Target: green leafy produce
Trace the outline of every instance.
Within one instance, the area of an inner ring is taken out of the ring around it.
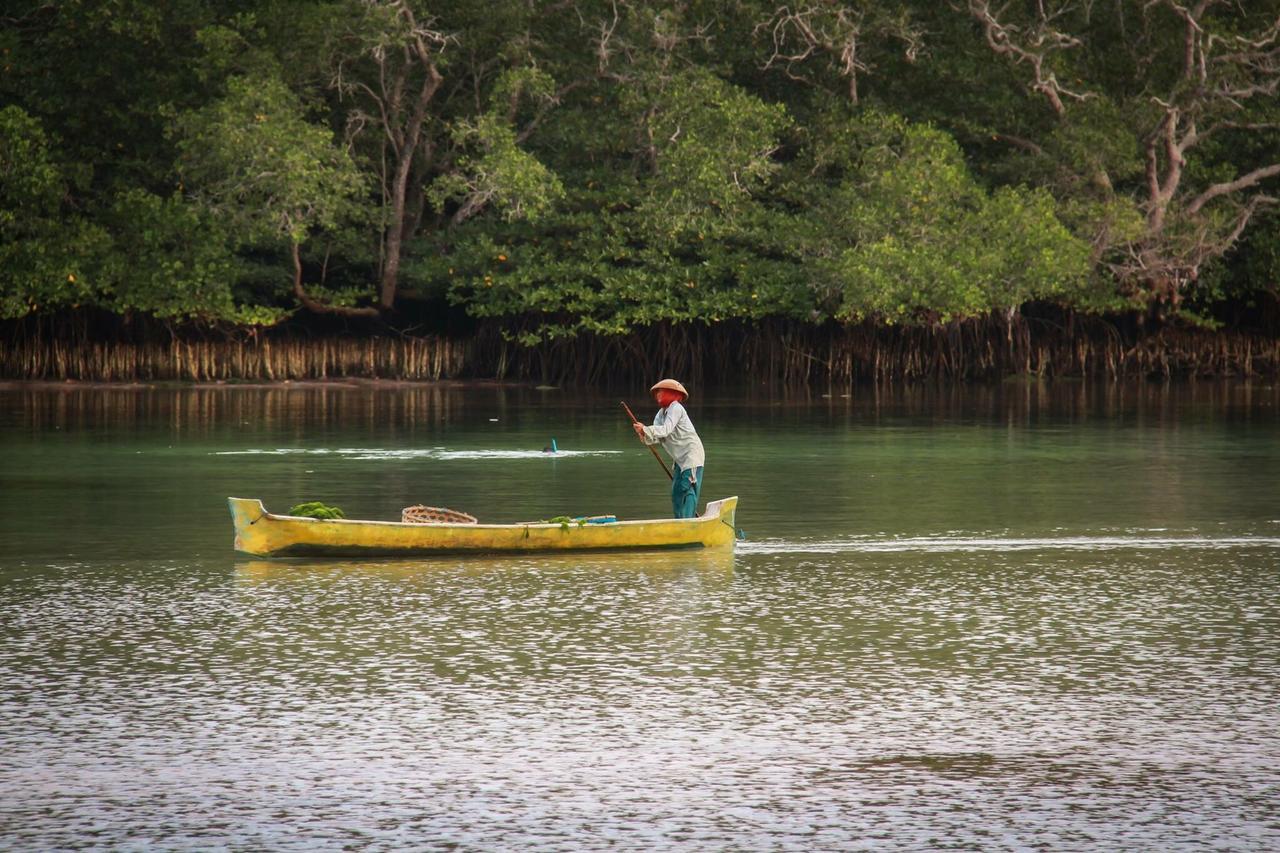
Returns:
[[[579,519],[563,515],[548,518],[543,520],[539,523],[544,523],[559,524],[563,530],[568,530],[571,523],[575,523],[580,527],[585,526],[585,519]]]
[[[345,515],[341,509],[335,506],[330,506],[318,501],[312,501],[298,504],[292,507],[288,514],[292,516],[322,519],[344,519]]]

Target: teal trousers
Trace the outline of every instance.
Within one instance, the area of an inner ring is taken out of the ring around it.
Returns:
[[[675,518],[691,518],[697,516],[697,508],[703,480],[703,466],[690,470],[683,470],[676,464],[672,484],[672,505]]]

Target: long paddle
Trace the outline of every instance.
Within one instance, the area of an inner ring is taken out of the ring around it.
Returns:
[[[673,480],[673,474],[661,457],[653,445],[644,444],[650,450],[654,457],[659,462],[669,479]],[[624,400],[620,403],[633,423],[640,423]],[[643,438],[639,439],[644,443]]]

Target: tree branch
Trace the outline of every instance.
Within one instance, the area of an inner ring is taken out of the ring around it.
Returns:
[[[1009,134],[998,133],[994,133],[991,138],[997,141],[1004,142],[1015,147],[1026,151],[1037,156],[1042,156],[1045,152],[1041,146],[1031,140]]]
[[[571,82],[559,88],[552,97],[539,106],[538,110],[530,120],[516,135],[515,140],[518,145],[527,140],[555,106],[559,105],[564,96],[575,90],[589,84],[589,80],[583,79]]]
[[[305,291],[302,281],[302,265],[300,257],[300,248],[298,242],[291,242],[291,254],[294,266],[293,293],[303,307],[315,313],[354,317],[376,317],[380,315],[378,309],[370,307],[335,306],[317,301]]]
[[[795,67],[819,54],[827,55],[839,76],[847,80],[846,91],[851,103],[859,102],[859,78],[873,68],[862,56],[863,45],[893,39],[904,42],[906,59],[912,63],[919,53],[922,33],[904,18],[894,19],[867,10],[850,8],[846,3],[811,2],[793,10],[790,6],[780,6],[753,28],[753,36],[768,31],[772,42],[772,53],[761,67],[765,69],[779,68],[788,78],[811,84],[815,82],[794,71]]]
[[[1280,174],[1280,163],[1256,169],[1240,177],[1233,181],[1214,184],[1199,195],[1187,207],[1187,213],[1196,214],[1210,201],[1221,196],[1233,193],[1251,187],[1268,178]]]
[[[981,24],[989,47],[997,54],[1012,58],[1015,65],[1029,64],[1035,77],[1030,89],[1044,95],[1057,116],[1064,117],[1066,110],[1063,96],[1079,102],[1097,96],[1090,92],[1074,92],[1061,85],[1056,76],[1045,64],[1053,53],[1078,47],[1083,44],[1080,39],[1048,26],[1066,10],[1064,6],[1051,14],[1046,11],[1042,2],[1038,4],[1038,24],[1027,35],[1025,47],[1014,38],[1020,32],[1018,27],[1001,23],[991,8],[989,0],[969,0],[968,9],[971,16]]]

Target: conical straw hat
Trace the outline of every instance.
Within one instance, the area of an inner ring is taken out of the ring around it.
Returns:
[[[662,389],[667,389],[675,391],[681,394],[686,401],[689,397],[689,394],[685,387],[679,382],[673,379],[663,379],[652,386],[650,390],[651,394],[657,390]]]

